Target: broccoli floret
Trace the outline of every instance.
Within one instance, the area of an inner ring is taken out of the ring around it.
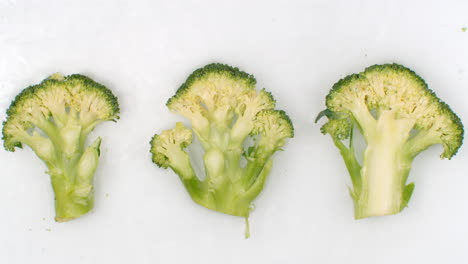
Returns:
[[[293,137],[293,125],[284,111],[275,110],[275,101],[270,93],[264,90],[256,91],[256,79],[251,75],[229,66],[221,64],[210,64],[193,72],[172,98],[168,100],[167,105],[170,110],[182,115],[191,121],[191,129],[185,127],[182,123],[178,123],[175,128],[154,136],[151,142],[152,161],[162,168],[170,167],[180,177],[192,199],[197,203],[212,210],[248,219],[253,201],[263,188],[265,180],[272,166],[272,155],[284,146],[286,139]],[[192,143],[192,130],[204,148],[203,158],[206,176],[198,177],[192,167],[191,161],[185,148]],[[253,142],[251,146],[246,146],[248,142]]]
[[[86,146],[86,139],[90,132],[101,122],[110,120],[114,121],[119,118],[119,107],[117,99],[109,89],[85,76],[76,74],[65,77],[59,74],[54,74],[39,84],[28,87],[16,96],[7,111],[7,118],[3,125],[3,138],[5,150],[14,152],[16,148],[21,148],[25,145],[29,146],[47,166],[55,196],[56,222],[62,222],[74,219],[90,211],[93,207],[93,176],[98,164],[101,140],[99,136],[91,145]]]
[[[353,189],[349,191],[354,201],[356,219],[374,216],[397,214],[406,207],[414,189],[414,183],[406,183],[414,159],[418,154],[434,144],[441,144],[444,149],[441,158],[450,158],[454,156],[462,144],[464,131],[462,123],[455,113],[430,90],[424,80],[406,67],[397,64],[373,65],[361,73],[348,76],[337,82],[326,97],[326,109],[318,117],[327,116],[328,122],[321,127],[322,133],[329,134],[340,151],[352,180]],[[353,130],[361,132],[367,145],[363,153],[362,165],[359,163],[353,143]],[[344,140],[349,140],[349,147],[344,144]]]

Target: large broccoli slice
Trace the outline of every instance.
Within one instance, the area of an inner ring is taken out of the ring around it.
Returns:
[[[248,219],[252,202],[262,190],[267,176],[272,166],[272,155],[282,148],[288,138],[293,137],[293,125],[284,111],[275,110],[275,101],[270,93],[263,90],[257,91],[255,87],[256,81],[253,76],[232,67],[221,64],[210,64],[193,72],[172,98],[166,103],[169,109],[184,116],[191,121],[192,129],[187,128],[181,123],[177,123],[176,128],[155,135],[151,141],[151,150],[153,162],[164,168],[170,167],[180,177],[192,199],[197,203],[212,210]],[[188,154],[185,149],[192,141],[192,130],[199,139],[204,149],[204,159],[205,177],[198,177],[194,171]],[[250,140],[252,145],[246,146]]]
[[[354,201],[356,219],[374,216],[396,214],[406,207],[414,189],[414,183],[406,184],[414,158],[433,144],[441,144],[444,149],[441,158],[452,158],[463,143],[463,126],[457,115],[428,88],[426,82],[408,68],[397,64],[373,65],[361,73],[348,76],[337,82],[326,97],[326,108],[317,119],[323,116],[328,117],[328,122],[321,127],[322,133],[331,135],[334,143],[340,151],[352,180],[353,189],[349,191]],[[353,143],[353,134],[354,128],[362,134],[367,146],[363,154],[362,165],[358,160]],[[349,140],[349,147],[345,146],[344,140]]]
[[[118,119],[119,107],[117,99],[109,89],[85,76],[76,74],[65,77],[59,74],[54,74],[37,85],[31,86],[23,90],[14,100],[7,111],[7,117],[3,127],[3,137],[5,150],[12,151],[27,144],[47,166],[55,196],[56,221],[62,222],[74,219],[90,211],[93,207],[93,176],[99,161],[101,138],[97,138],[92,144],[86,147],[86,138],[99,122]]]

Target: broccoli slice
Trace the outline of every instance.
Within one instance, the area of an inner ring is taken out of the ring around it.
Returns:
[[[154,136],[150,143],[153,162],[164,168],[170,167],[180,177],[192,199],[197,203],[212,210],[248,219],[253,201],[262,190],[267,176],[271,169],[273,154],[284,146],[287,138],[292,138],[294,133],[292,122],[284,111],[275,110],[275,101],[270,93],[264,90],[256,91],[256,81],[253,76],[227,65],[215,63],[194,71],[176,93],[167,103],[169,109],[189,119],[191,123],[191,129],[187,128],[181,123],[177,123],[175,128]],[[200,177],[194,171],[186,147],[192,143],[192,131],[200,141],[204,150],[203,158],[206,176]],[[247,141],[255,143],[246,149]]]
[[[25,145],[29,146],[47,166],[55,196],[56,222],[62,222],[74,219],[90,211],[93,207],[93,176],[98,164],[101,140],[99,136],[91,145],[86,146],[87,137],[97,124],[105,121],[118,119],[119,107],[117,99],[109,89],[85,76],[76,74],[65,77],[57,73],[42,81],[40,84],[28,87],[16,96],[7,111],[7,117],[3,127],[3,137],[5,150],[14,152],[16,148],[21,148]]]
[[[356,219],[374,216],[397,214],[406,207],[414,189],[414,183],[406,183],[414,158],[420,153],[434,144],[441,144],[444,149],[441,158],[452,158],[463,143],[463,126],[457,115],[428,88],[425,81],[408,68],[397,64],[373,65],[361,73],[348,76],[337,82],[326,97],[326,109],[318,117],[326,116],[329,120],[321,128],[322,134],[330,134],[334,143],[340,151],[352,180],[353,189],[349,191],[354,201]],[[358,161],[353,142],[353,128],[362,134],[367,145],[364,151],[362,165]],[[349,140],[349,147],[344,144],[344,140]]]

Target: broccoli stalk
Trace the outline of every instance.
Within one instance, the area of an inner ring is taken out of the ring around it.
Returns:
[[[93,207],[93,176],[98,164],[101,140],[99,136],[91,145],[86,146],[86,140],[89,134],[97,124],[104,121],[117,119],[119,110],[117,99],[107,88],[82,75],[72,75],[65,78],[59,74],[54,74],[40,84],[26,88],[16,97],[7,111],[8,118],[4,123],[3,132],[4,148],[9,151],[15,151],[16,147],[22,148],[23,144],[28,145],[47,166],[55,196],[56,221],[61,222],[74,219],[90,211]]]
[[[184,116],[191,121],[192,129],[188,129],[181,123],[177,123],[175,128],[154,136],[151,142],[152,161],[162,168],[170,167],[180,177],[192,199],[197,203],[209,209],[228,214],[248,218],[254,200],[262,190],[266,179],[272,167],[272,155],[282,148],[288,138],[293,137],[293,125],[284,111],[274,110],[275,102],[271,94],[264,90],[256,91],[254,77],[229,66],[221,64],[210,64],[194,72],[167,103],[169,109]],[[194,171],[188,154],[185,148],[192,143],[192,131],[198,137],[204,150],[203,159],[206,177],[199,177]],[[246,142],[251,139],[255,142],[245,150]]]
[[[60,222],[70,220],[78,217],[90,211],[93,207],[93,176],[98,164],[99,157],[101,138],[97,138],[94,143],[84,150],[80,150],[69,158],[63,158],[50,166],[48,166],[52,184],[55,195],[56,221]]]
[[[418,154],[434,144],[442,144],[444,148],[441,158],[452,158],[463,142],[463,126],[460,120],[446,104],[439,100],[422,79],[412,71],[400,65],[388,64],[369,67],[364,72],[346,77],[335,84],[326,99],[327,108],[318,116],[317,120],[324,116],[328,117],[328,121],[321,129],[322,133],[331,135],[335,146],[339,149],[351,177],[353,187],[350,191],[355,207],[355,218],[396,214],[407,206],[414,189],[414,183],[406,183],[414,159]],[[367,146],[363,154],[362,165],[358,161],[354,145],[353,131],[355,127],[363,136]],[[344,140],[349,140],[349,147],[344,144]]]

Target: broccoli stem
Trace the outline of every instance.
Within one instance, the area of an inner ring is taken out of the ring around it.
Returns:
[[[250,206],[251,200],[243,199],[243,197],[238,195],[241,193],[237,191],[240,189],[235,186],[229,186],[229,187],[222,189],[217,190],[218,194],[213,194],[213,203],[209,204],[200,204],[210,209],[225,213],[230,215],[237,216],[248,217],[250,212]],[[227,191],[223,196],[222,192],[223,190]],[[231,190],[228,189],[231,188]]]
[[[202,200],[193,199],[198,203],[208,208],[228,214],[238,216],[248,217],[250,211],[251,203],[262,189],[265,179],[271,167],[271,161],[265,170],[265,159],[257,160],[249,162],[245,169],[241,168],[240,163],[242,148],[230,146],[226,151],[216,147],[213,147],[207,150],[204,157],[205,168],[207,177],[203,183],[206,187],[206,192]]]
[[[55,195],[55,207],[56,215],[55,220],[58,222],[63,222],[71,220],[79,217],[87,213],[93,208],[94,204],[94,200],[92,192],[87,196],[85,197],[78,195],[74,192],[75,188],[74,184],[70,183],[69,180],[70,176],[66,175],[51,175],[52,179],[52,184]]]
[[[398,213],[400,211],[402,199],[402,187],[401,182],[403,179],[402,171],[398,167],[405,162],[400,159],[399,146],[394,146],[392,142],[382,144],[369,145],[364,155],[364,165],[361,170],[362,180],[362,189],[356,205],[356,218],[361,218],[371,216],[378,216]]]
[[[360,191],[355,197],[355,217],[358,219],[373,216],[378,216],[395,214],[401,211],[406,205],[411,195],[414,185],[410,186],[408,191],[405,185],[411,166],[413,158],[405,149],[405,145],[408,139],[410,131],[414,124],[413,120],[395,119],[394,111],[386,111],[381,114],[376,127],[376,133],[372,136],[366,138],[367,143],[367,147],[364,153],[363,165],[360,172],[361,176],[361,187]]]
[[[268,159],[262,166],[261,164],[261,168],[258,172],[258,175],[253,183],[247,191],[244,196],[245,201],[250,201],[249,203],[255,199],[261,191],[263,189],[266,179],[269,174],[271,170],[272,166],[273,163],[271,159]]]
[[[271,169],[272,165],[271,158],[266,161],[251,162],[247,173],[251,173],[248,178],[252,181],[247,187],[243,181],[239,180],[228,183],[226,180],[213,191],[213,200],[214,204],[211,208],[231,215],[248,217],[251,210],[251,203],[256,198],[263,188],[266,179]],[[240,166],[236,169],[240,170]]]
[[[203,159],[206,177],[203,181],[198,178],[191,165],[190,159],[186,152],[176,148],[165,151],[170,161],[169,166],[177,173],[184,184],[193,201],[207,208],[217,211],[236,216],[248,217],[251,210],[251,203],[262,190],[267,176],[272,166],[270,158],[276,150],[275,145],[267,140],[258,143],[246,166],[241,166],[241,159],[244,151],[243,142],[248,134],[240,130],[235,133],[227,126],[226,122],[216,122],[214,114],[210,126],[209,134],[204,138],[194,129],[196,135],[200,140],[205,152]]]
[[[243,194],[245,191],[240,181],[238,180],[239,176],[238,174],[241,169],[239,162],[241,153],[241,149],[234,149],[224,152],[217,148],[211,148],[206,153],[204,157],[205,166],[207,177],[205,181],[207,188],[206,196],[201,205],[211,209],[232,215],[248,217],[250,209],[250,201],[243,200]]]
[[[51,181],[55,196],[55,205],[56,215],[55,220],[58,222],[65,222],[77,218],[91,210],[94,206],[93,187],[93,176],[99,161],[101,139],[97,138],[91,145],[85,148],[85,137],[79,136],[70,138],[62,137],[62,143],[58,146],[66,146],[63,148],[55,148],[54,160],[44,160],[48,166],[51,177]],[[62,129],[60,134],[64,135]]]
[[[338,148],[345,162],[348,171],[351,177],[353,188],[350,192],[351,196],[356,200],[358,196],[361,191],[361,166],[357,160],[355,154],[353,145],[353,139],[351,135],[350,142],[350,147],[348,148],[338,139],[334,137],[332,138],[334,143]]]
[[[260,155],[256,157],[249,161],[244,169],[244,171],[242,181],[243,184],[245,189],[250,189],[257,180],[265,166],[267,162],[272,155],[272,154],[269,153],[265,155]]]
[[[402,150],[401,146],[395,145],[391,142],[382,144],[369,145],[364,155],[364,165],[361,171],[362,179],[362,188],[359,196],[355,197],[355,217],[358,219],[373,216],[378,216],[389,215],[398,213],[406,207],[414,189],[414,184],[405,185],[408,177],[413,159],[407,155]]]
[[[100,138],[98,138],[95,143],[88,147],[84,153],[80,153],[69,159],[64,158],[59,166],[49,166],[49,172],[53,189],[55,194],[55,205],[56,215],[55,220],[58,222],[65,222],[77,218],[91,210],[94,204],[93,177],[95,171],[98,163]]]

